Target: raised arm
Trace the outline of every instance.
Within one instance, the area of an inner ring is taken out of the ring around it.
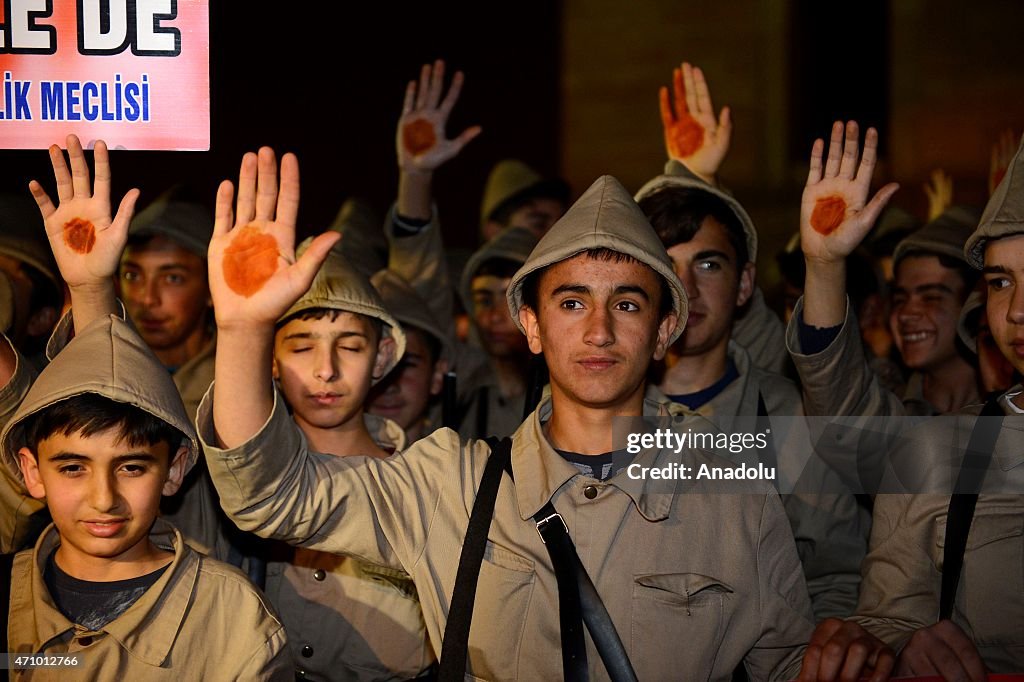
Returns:
[[[669,158],[681,162],[692,172],[710,184],[717,185],[717,172],[729,149],[732,127],[730,110],[727,106],[722,108],[716,121],[709,89],[702,70],[683,61],[681,68],[673,70],[673,103],[670,105],[668,88],[663,86],[659,92],[659,101],[666,151]]]
[[[833,126],[827,158],[823,167],[824,141],[818,138],[813,145],[807,182],[802,197],[800,222],[801,244],[806,263],[806,273],[803,318],[808,325],[821,328],[837,326],[843,322],[846,308],[846,258],[861,242],[874,224],[881,211],[899,187],[896,183],[887,184],[868,202],[871,179],[877,159],[877,133],[874,128],[868,128],[862,155],[859,149],[857,123],[851,120],[845,127],[839,120]]]
[[[214,230],[208,253],[209,283],[218,328],[213,415],[217,439],[225,447],[236,447],[251,438],[270,416],[273,404],[271,372],[274,323],[309,288],[314,276],[339,235],[331,230],[317,237],[297,261],[294,253],[295,225],[299,202],[299,164],[294,154],[286,154],[281,161],[280,189],[278,185],[278,165],[273,150],[267,147],[243,156],[239,177],[237,203],[234,209],[234,185],[226,179],[218,189]]]
[[[412,80],[407,84],[401,117],[398,122],[396,142],[399,171],[398,214],[403,217],[426,221],[432,218],[432,178],[435,170],[449,160],[458,155],[464,146],[482,132],[481,126],[471,126],[450,140],[445,131],[448,118],[459,97],[464,79],[462,71],[456,72],[446,95],[442,99],[445,65],[444,60],[438,60],[432,65],[422,65],[419,82]]]
[[[69,135],[66,140],[70,165],[70,172],[60,148],[56,144],[50,147],[49,152],[57,188],[58,202],[57,207],[38,181],[31,181],[29,188],[41,211],[48,239],[62,277],[69,287],[75,328],[80,330],[99,317],[118,312],[115,298],[113,278],[126,242],[128,229],[140,191],[132,188],[122,199],[116,215],[112,217],[110,199],[111,174],[106,144],[100,139],[94,147],[95,183],[91,182],[89,169],[81,143],[76,135]]]
[[[938,218],[953,202],[953,177],[941,169],[934,169],[930,176],[930,180],[922,186],[928,201],[928,222]]]

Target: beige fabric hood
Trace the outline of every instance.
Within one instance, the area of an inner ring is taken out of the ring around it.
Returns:
[[[666,165],[664,174],[655,177],[643,185],[633,198],[638,202],[660,190],[673,187],[700,190],[712,195],[721,200],[734,214],[743,228],[746,239],[749,261],[755,264],[757,257],[758,237],[756,229],[751,218],[742,206],[734,197],[718,188],[711,185],[692,174],[679,162],[670,160]]]
[[[486,262],[495,259],[502,259],[521,264],[525,263],[540,240],[535,233],[523,227],[510,226],[504,229],[483,245],[471,255],[461,273],[459,288],[459,293],[465,310],[471,314],[473,310],[472,281],[475,275]]]
[[[978,224],[979,214],[974,208],[958,205],[947,209],[939,216],[905,238],[896,246],[893,256],[894,265],[898,263],[909,254],[916,252],[922,252],[945,255],[965,262],[964,247],[966,241]]]
[[[401,324],[418,328],[437,339],[442,348],[441,357],[453,360],[453,351],[450,340],[442,330],[427,304],[406,280],[392,270],[384,269],[374,274],[370,281],[381,297],[385,307]]]
[[[164,193],[134,217],[129,228],[129,236],[164,236],[205,260],[212,235],[214,222],[212,214],[208,208],[199,202],[190,200],[184,197],[180,188],[174,188]]]
[[[168,371],[157,359],[129,323],[114,314],[95,320],[66,346],[39,375],[14,416],[0,435],[4,463],[20,478],[16,452],[24,445],[23,422],[28,417],[62,400],[86,393],[94,393],[115,401],[132,405],[159,418],[184,434],[189,448],[186,471],[195,464],[200,450],[192,422],[186,413],[178,391]]]
[[[964,250],[968,262],[974,267],[979,269],[983,267],[985,245],[989,241],[1016,234],[1024,234],[1024,137],[1008,167],[1006,174],[988,202],[977,228],[967,241]]]
[[[34,201],[16,195],[0,194],[0,253],[32,266],[53,282],[59,293],[62,285],[48,241],[40,212]]]
[[[654,230],[636,203],[618,180],[610,175],[599,177],[539,242],[526,262],[513,278],[507,292],[507,298],[512,318],[521,331],[525,332],[519,320],[519,311],[523,304],[523,284],[528,275],[588,250],[606,248],[629,256],[647,265],[664,278],[673,297],[673,310],[678,314],[678,321],[670,339],[670,344],[677,339],[685,327],[688,309],[687,297],[683,285],[674,272],[670,258]]]
[[[404,331],[388,310],[367,277],[358,271],[335,247],[328,255],[307,292],[280,318],[279,323],[303,311],[319,308],[344,311],[361,314],[378,319],[384,324],[383,334],[395,340],[396,350],[391,362],[385,367],[384,376],[399,362],[405,351],[406,339]],[[300,256],[313,240],[307,239],[299,245],[295,255]]]

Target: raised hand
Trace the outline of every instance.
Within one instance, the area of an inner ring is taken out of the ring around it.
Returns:
[[[867,235],[881,211],[899,187],[896,183],[887,184],[868,202],[871,179],[877,158],[877,130],[868,128],[862,155],[858,148],[858,125],[852,120],[845,127],[845,143],[843,123],[838,121],[833,126],[827,158],[823,167],[824,141],[818,138],[813,144],[808,177],[802,197],[800,225],[802,249],[807,260],[834,263],[844,260]]]
[[[411,81],[407,84],[402,112],[398,125],[396,142],[399,167],[406,172],[431,172],[458,154],[466,144],[479,135],[482,130],[480,126],[469,127],[453,139],[447,138],[445,130],[448,118],[458,99],[464,79],[462,72],[456,72],[446,95],[442,98],[445,64],[443,60],[437,60],[433,65],[425,64],[421,70],[419,82]]]
[[[930,176],[930,181],[922,185],[928,201],[928,221],[936,220],[953,202],[953,178],[942,169],[934,169]]]
[[[330,249],[340,236],[337,232],[329,231],[317,237],[300,259],[294,259],[295,227],[299,202],[299,167],[295,154],[285,154],[281,161],[280,189],[278,186],[278,165],[272,148],[262,147],[258,154],[248,153],[243,157],[239,176],[237,206],[233,210],[234,186],[226,179],[218,189],[214,230],[208,251],[209,283],[218,327],[225,329],[272,326],[276,321],[307,290]]]
[[[73,293],[78,288],[112,286],[112,277],[116,271],[127,237],[127,231],[140,191],[132,188],[122,199],[115,217],[111,217],[110,192],[111,175],[106,144],[98,140],[94,150],[95,184],[91,183],[89,169],[81,143],[76,135],[69,135],[66,140],[70,164],[70,172],[60,148],[56,145],[50,147],[49,152],[57,187],[58,207],[54,204],[40,183],[34,180],[30,182],[29,188],[41,211],[48,239],[62,276]]]
[[[1012,129],[1007,129],[1002,133],[997,141],[993,146],[991,152],[989,176],[988,183],[989,195],[991,196],[1003,178],[1017,149],[1017,139]]]
[[[714,184],[716,174],[729,149],[732,127],[729,107],[723,107],[717,120],[706,81],[702,71],[684,62],[680,69],[673,69],[674,112],[670,104],[668,88],[663,86],[658,93],[667,156],[679,161],[705,181]]]

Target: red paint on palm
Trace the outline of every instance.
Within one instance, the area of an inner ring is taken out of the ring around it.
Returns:
[[[72,250],[80,254],[87,254],[91,252],[95,244],[95,227],[90,221],[76,217],[64,224],[63,236],[65,244]]]
[[[431,149],[436,143],[436,137],[433,125],[425,119],[417,119],[404,125],[402,129],[402,134],[403,144],[405,148],[411,155],[415,156],[423,153]]]
[[[258,292],[277,270],[278,250],[277,242],[273,236],[262,232],[254,225],[247,225],[239,230],[230,244],[225,250],[222,263],[223,275],[226,283],[235,293],[248,298]]]
[[[831,195],[817,200],[810,219],[811,227],[824,236],[833,232],[842,223],[846,213],[847,205],[844,198],[838,195]]]

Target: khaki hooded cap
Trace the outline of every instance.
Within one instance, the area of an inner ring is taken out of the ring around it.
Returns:
[[[59,293],[62,286],[46,235],[42,217],[34,201],[16,195],[4,194],[0,196],[0,254],[6,255],[32,266],[53,282]]]
[[[984,251],[987,241],[1017,234],[1024,234],[1024,137],[1020,146],[1009,164],[1005,175],[988,202],[977,228],[967,241],[964,250],[968,263],[975,268],[982,269],[984,262]]]
[[[490,172],[485,187],[481,209],[481,227],[485,224],[497,208],[506,201],[542,182],[542,176],[523,162],[515,159],[506,159],[497,163]]]
[[[129,323],[113,314],[94,321],[67,345],[38,376],[14,416],[0,435],[3,461],[16,476],[20,476],[17,457],[18,450],[26,444],[22,427],[26,418],[62,400],[86,393],[94,393],[118,402],[133,405],[157,417],[185,434],[188,448],[186,471],[195,464],[199,451],[192,420],[187,416],[178,391],[170,375]]]
[[[756,229],[750,217],[737,200],[730,195],[696,177],[685,174],[662,174],[645,183],[635,195],[635,199],[637,203],[658,191],[669,188],[682,188],[700,190],[717,197],[733,212],[743,229],[745,234],[749,258],[749,262],[755,263],[757,258],[758,237]]]
[[[460,280],[459,291],[465,310],[471,313],[473,309],[472,281],[481,267],[488,261],[495,259],[504,259],[521,265],[527,261],[539,240],[536,234],[526,228],[512,226],[504,229],[472,254],[463,269]]]
[[[389,245],[382,225],[383,221],[368,203],[353,197],[344,202],[329,229],[344,235],[337,247],[353,266],[368,277],[387,266]]]
[[[308,290],[278,321],[283,321],[303,311],[313,309],[325,309],[338,310],[365,315],[382,321],[384,335],[395,340],[396,350],[391,362],[386,366],[382,377],[393,369],[405,352],[406,342],[405,334],[396,320],[386,309],[379,295],[366,276],[360,273],[335,247],[328,255]],[[295,255],[302,255],[313,239],[307,239],[299,245]]]
[[[894,265],[913,252],[922,252],[945,255],[961,261],[966,261],[964,250],[965,243],[978,224],[979,214],[975,209],[959,205],[948,208],[939,216],[905,238],[897,244],[893,254]]]
[[[422,330],[437,340],[441,347],[441,357],[452,359],[452,351],[447,337],[431,314],[429,306],[404,278],[393,271],[385,269],[374,274],[370,281],[381,297],[385,307],[401,324],[411,326]]]
[[[214,222],[213,216],[206,206],[198,202],[189,200],[182,195],[182,189],[174,188],[164,193],[133,218],[129,228],[129,236],[162,235],[205,260],[212,235]]]
[[[984,313],[986,302],[983,292],[976,290],[970,293],[963,305],[957,323],[957,333],[960,339],[973,353],[977,354],[977,346],[978,316]]]
[[[647,265],[664,278],[673,298],[673,310],[679,317],[669,342],[674,342],[683,331],[687,320],[688,304],[685,289],[673,270],[671,261],[662,243],[642,212],[619,181],[609,175],[599,177],[539,242],[526,262],[513,278],[507,292],[507,298],[512,318],[521,332],[526,333],[519,320],[519,311],[523,304],[523,284],[528,275],[588,250],[606,248],[629,256]]]

